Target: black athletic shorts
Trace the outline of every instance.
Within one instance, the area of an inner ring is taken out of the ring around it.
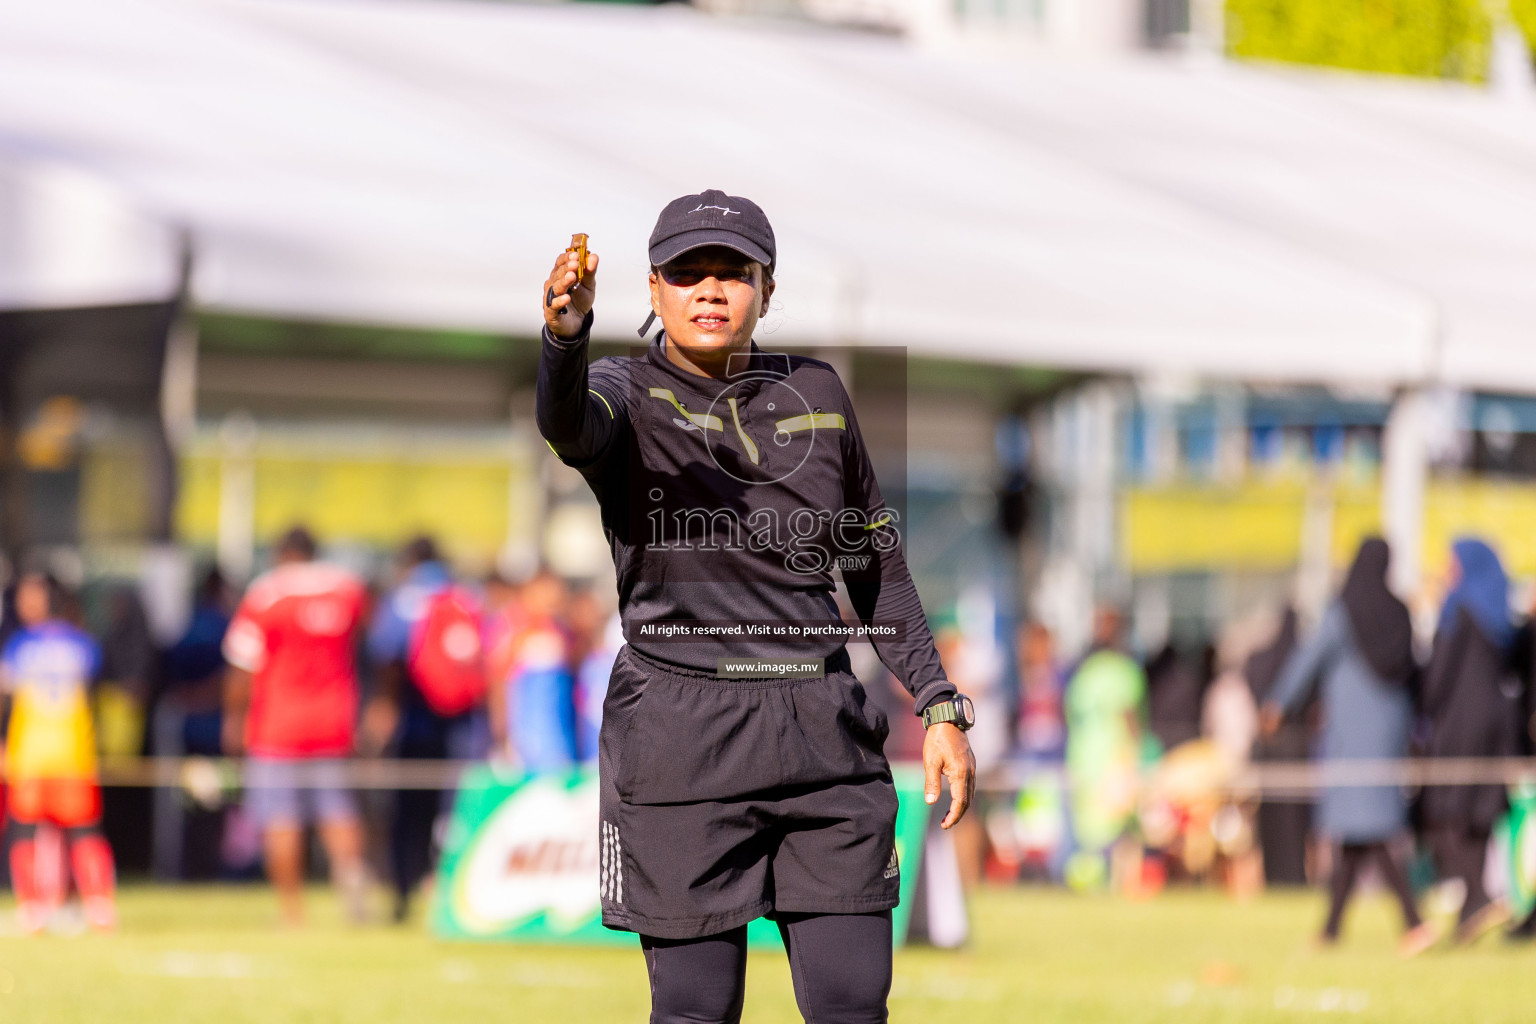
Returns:
[[[615,663],[605,704],[600,742],[602,919],[605,926],[671,940],[715,935],[759,917],[782,913],[862,913],[891,909],[898,903],[899,873],[894,844],[897,798],[882,748],[889,724],[847,667],[846,653],[828,661],[828,673],[820,678],[729,680],[656,662],[625,646]]]

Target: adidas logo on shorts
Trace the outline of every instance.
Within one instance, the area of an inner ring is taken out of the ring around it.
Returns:
[[[899,867],[897,850],[893,847],[888,864],[883,873],[883,878],[887,880],[896,877],[899,873]]]

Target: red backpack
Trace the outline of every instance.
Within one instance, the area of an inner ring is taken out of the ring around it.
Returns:
[[[457,587],[448,587],[433,595],[416,627],[408,660],[410,674],[431,709],[439,715],[452,716],[467,711],[482,701],[487,689],[484,655],[481,640],[481,618],[478,605],[470,594]]]

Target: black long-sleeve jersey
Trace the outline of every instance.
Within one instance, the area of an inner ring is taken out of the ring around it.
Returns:
[[[946,680],[902,551],[898,516],[882,499],[847,393],[830,365],[808,357],[763,352],[754,343],[722,381],[689,373],[668,361],[660,334],[641,357],[606,357],[588,365],[589,313],[577,338],[565,342],[544,331],[537,383],[537,422],[544,439],[563,462],[580,470],[597,499],[615,564],[624,635],[631,646],[653,660],[713,673],[722,657],[778,662],[836,655],[848,639],[834,597],[834,569],[841,572],[851,604],[879,655],[923,709],[955,688]]]

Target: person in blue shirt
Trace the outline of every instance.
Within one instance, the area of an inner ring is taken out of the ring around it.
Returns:
[[[575,639],[565,614],[569,594],[563,581],[549,569],[542,569],[520,587],[515,610],[516,624],[508,630],[501,649],[497,651],[492,671],[493,705],[501,715],[493,730],[502,737],[507,750],[525,770],[536,772],[563,771],[575,765],[578,753],[573,659]]]
[[[65,895],[60,886],[48,886],[37,862],[37,831],[42,825],[60,829],[68,844],[72,871],[90,926],[105,932],[115,927],[114,858],[100,827],[102,802],[97,779],[97,746],[90,706],[90,691],[101,669],[101,652],[94,640],[74,623],[74,597],[49,575],[29,572],[20,578],[15,593],[17,626],[0,651],[0,720],[10,713],[4,736],[4,774],[8,787],[9,862],[21,930],[31,935],[41,931]]]
[[[176,706],[183,716],[181,743],[183,753],[205,756],[221,755],[222,705],[222,680],[226,665],[222,651],[222,645],[232,617],[233,601],[228,584],[216,567],[205,574],[196,591],[191,619],[181,638],[165,654],[165,674],[166,696],[174,696]]]

